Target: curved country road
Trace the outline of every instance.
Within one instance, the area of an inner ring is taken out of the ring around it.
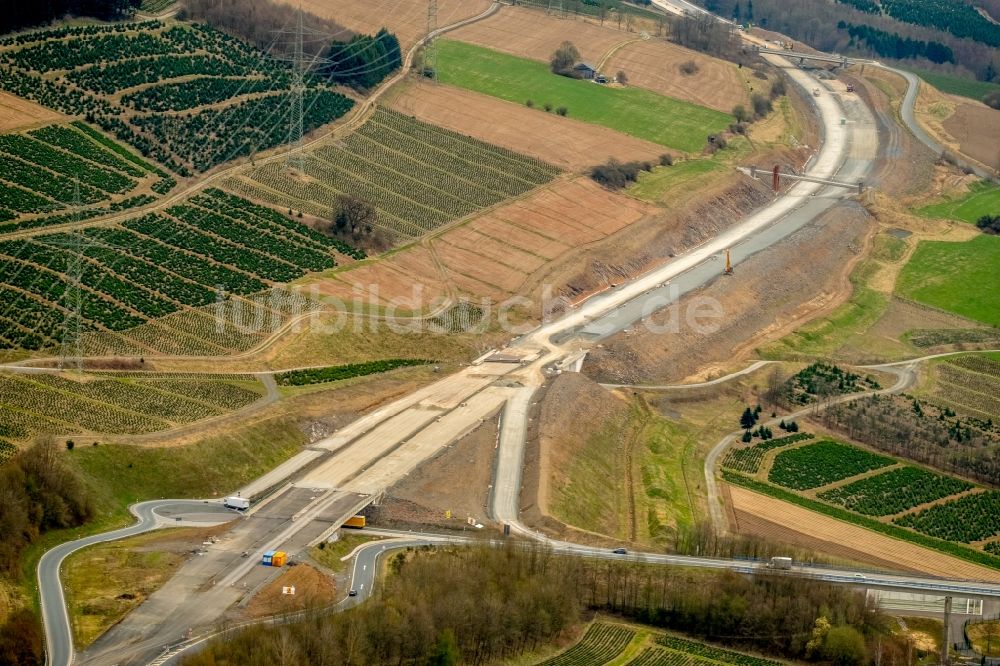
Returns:
[[[65,558],[82,548],[147,532],[167,523],[171,519],[162,513],[169,509],[182,510],[202,509],[210,516],[216,514],[229,520],[233,514],[227,510],[219,511],[220,505],[217,500],[212,502],[205,500],[152,500],[130,506],[131,513],[137,518],[137,522],[131,526],[108,532],[93,535],[61,544],[48,551],[40,558],[36,570],[46,644],[47,662],[48,666],[67,666],[74,661],[74,648],[72,631],[60,575],[60,568]],[[208,521],[174,520],[168,524],[189,526],[195,524],[202,526],[213,524],[210,518]],[[218,520],[214,524],[226,521]]]
[[[902,121],[914,136],[937,155],[941,155],[947,149],[921,127],[915,115],[915,105],[921,83],[920,79],[913,73],[876,63],[881,68],[903,77],[907,81],[908,87],[900,108]],[[958,166],[972,170],[979,177],[988,180],[997,180],[997,175],[977,165],[956,156]]]

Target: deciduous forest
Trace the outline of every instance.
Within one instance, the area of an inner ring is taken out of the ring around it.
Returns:
[[[561,558],[537,547],[510,545],[504,548],[474,547],[460,549],[397,553],[388,560],[389,577],[377,596],[353,610],[280,627],[255,627],[215,643],[202,653],[185,661],[186,666],[279,664],[287,665],[437,663],[483,664],[525,655],[557,637],[594,611],[614,614],[659,627],[682,631],[707,640],[790,658],[817,660],[832,660],[826,637],[847,633],[858,640],[882,641],[883,664],[903,664],[903,653],[884,632],[885,618],[866,602],[864,595],[843,588],[784,577],[764,576],[748,578],[728,573],[709,573],[623,562]],[[841,655],[842,666],[852,666],[859,662]]]

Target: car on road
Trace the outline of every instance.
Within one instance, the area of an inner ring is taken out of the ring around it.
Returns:
[[[859,573],[855,573],[857,574],[854,574],[854,579],[857,580],[864,580],[866,579],[865,575]]]
[[[624,548],[617,548],[612,551],[615,554],[620,554],[622,555],[627,554],[627,550]]]
[[[349,597],[356,597],[358,593],[357,594],[357,590],[353,589],[352,588],[349,592]]]

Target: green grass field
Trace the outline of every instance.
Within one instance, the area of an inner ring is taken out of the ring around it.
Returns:
[[[972,186],[968,194],[960,198],[945,200],[920,208],[917,212],[925,217],[954,219],[974,224],[979,218],[987,214],[1000,215],[1000,186],[984,181],[980,181]]]
[[[751,153],[753,149],[749,141],[743,137],[735,137],[729,143],[727,148],[710,157],[686,160],[670,166],[657,166],[650,172],[641,172],[637,183],[629,187],[628,192],[634,196],[655,203],[670,203],[680,196],[694,191],[713,180],[712,174],[716,174],[725,170]]]
[[[658,167],[651,172],[644,172],[640,174],[639,181],[633,186],[629,188],[629,193],[641,199],[654,202],[660,202],[666,200],[670,195],[687,188],[710,174],[724,170],[725,166],[715,161],[707,159],[685,161],[670,167]]]
[[[965,97],[979,101],[990,92],[1000,91],[1000,85],[951,76],[917,69],[912,69],[911,71],[928,83],[943,92]]]
[[[897,293],[910,299],[978,321],[1000,327],[1000,276],[995,269],[1000,263],[1000,237],[983,235],[963,243],[928,241],[922,242],[899,276],[896,286]]]
[[[873,261],[867,261],[855,268],[850,277],[853,287],[851,298],[828,315],[803,325],[790,334],[759,349],[760,353],[767,359],[790,358],[809,358],[832,355],[852,338],[863,334],[871,328],[886,311],[890,300],[888,296],[871,288],[868,283],[878,267]]]
[[[704,147],[708,135],[725,129],[734,118],[726,114],[636,88],[613,88],[551,74],[547,64],[521,58],[460,42],[441,39],[437,44],[437,73],[441,82],[522,104],[531,99],[541,114],[546,103],[555,109],[563,105],[567,108],[569,117],[600,125],[684,152],[696,151]]]

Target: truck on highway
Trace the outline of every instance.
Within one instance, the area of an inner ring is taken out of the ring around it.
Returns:
[[[248,499],[237,496],[232,496],[224,498],[224,506],[231,509],[244,510],[249,509],[250,505],[250,501]]]
[[[790,570],[792,566],[793,561],[791,557],[776,556],[771,558],[767,566],[772,569],[779,570]]]

